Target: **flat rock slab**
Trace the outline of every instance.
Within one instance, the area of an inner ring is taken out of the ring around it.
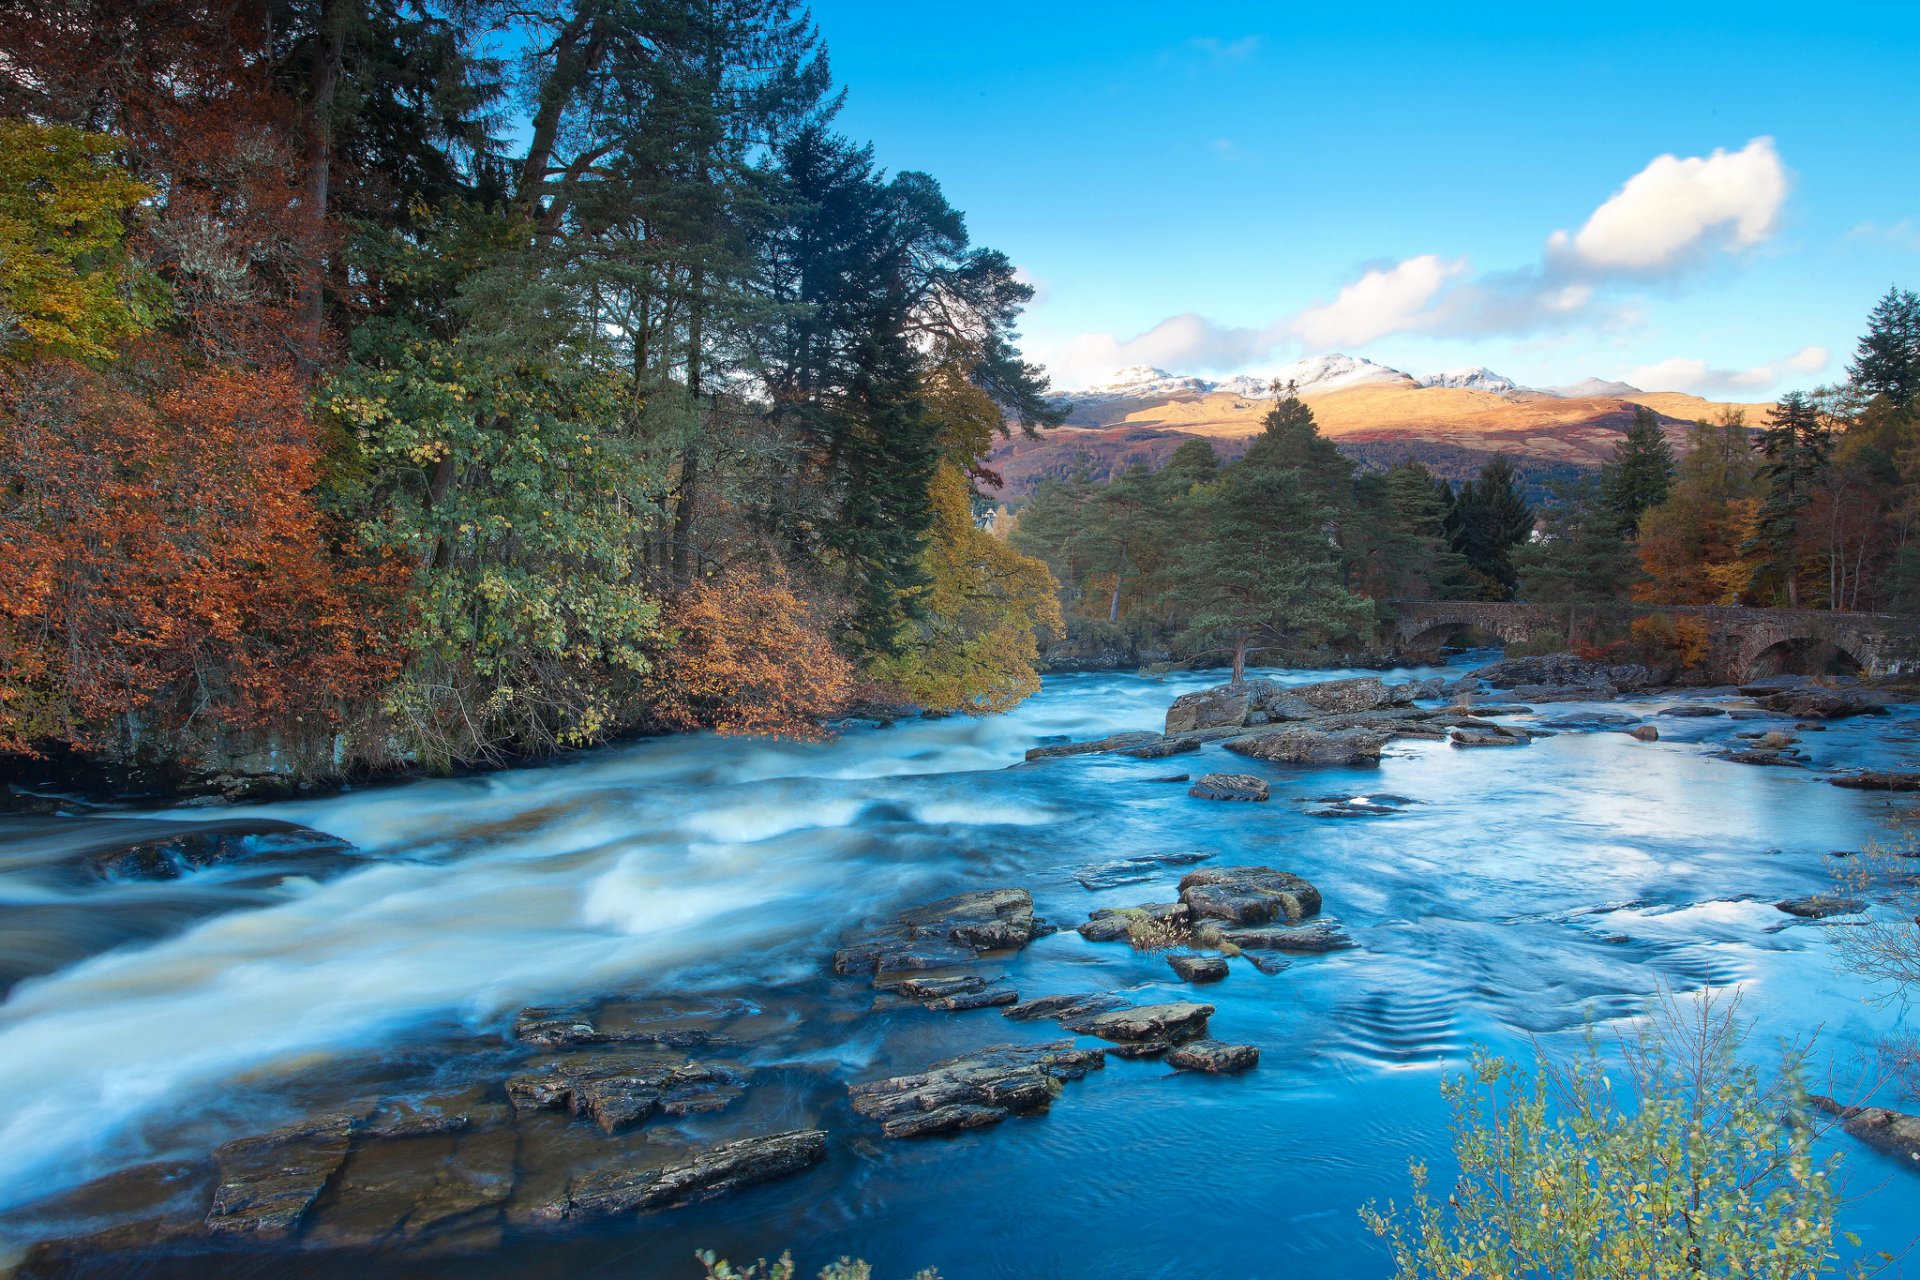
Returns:
[[[1263,802],[1269,799],[1269,786],[1265,780],[1249,775],[1217,773],[1210,773],[1203,776],[1190,787],[1189,795],[1200,798],[1218,800]]]
[[[1030,1021],[1088,1016],[1126,1006],[1125,999],[1113,993],[1080,993],[1043,996],[1003,1009],[1003,1016],[1015,1021]]]
[[[1901,792],[1920,791],[1920,773],[1912,772],[1877,771],[1864,771],[1830,779],[1831,784],[1843,788],[1874,791]]]
[[[525,1043],[546,1048],[620,1044],[651,1044],[677,1048],[727,1045],[732,1043],[726,1036],[701,1028],[682,1027],[658,1029],[638,1028],[604,1029],[588,1014],[529,1007],[518,1014],[514,1028],[515,1038]]]
[[[1776,909],[1796,917],[1818,919],[1837,915],[1858,913],[1866,909],[1865,901],[1855,898],[1816,894],[1776,902]]]
[[[1194,1002],[1173,1002],[1163,1004],[1124,1008],[1088,1016],[1063,1018],[1062,1023],[1068,1030],[1115,1042],[1163,1041],[1176,1043],[1203,1037],[1206,1033],[1208,1020],[1215,1011],[1215,1006]]]
[[[1105,1057],[1097,1050],[1079,1049],[1069,1039],[1037,1045],[1000,1044],[938,1062],[922,1071],[848,1086],[854,1112],[879,1122],[888,1137],[913,1137],[994,1123],[1006,1116],[1047,1110],[1062,1081],[1077,1079],[1105,1065]]]
[[[1385,731],[1358,727],[1335,729],[1297,726],[1265,730],[1231,739],[1224,744],[1228,750],[1252,758],[1285,763],[1324,765],[1361,765],[1377,763],[1391,734]]]
[[[1321,953],[1353,948],[1356,944],[1344,930],[1333,922],[1317,922],[1298,926],[1273,925],[1253,927],[1231,927],[1222,930],[1222,937],[1242,949],[1252,951],[1265,950],[1304,953]]]
[[[1076,743],[1072,742],[1042,745],[1029,749],[1025,754],[1025,759],[1030,761],[1102,753],[1140,747],[1145,744],[1162,742],[1164,736],[1150,731],[1131,731],[1116,734],[1100,739]]]
[[[1690,718],[1724,717],[1728,715],[1727,709],[1721,707],[1703,704],[1681,704],[1660,709],[1656,714],[1667,717]]]
[[[1004,888],[956,895],[901,912],[891,924],[859,932],[835,953],[834,970],[840,975],[907,973],[970,963],[983,951],[1023,948],[1042,932],[1034,917],[1032,895],[1025,889]]]
[[[542,1216],[548,1220],[600,1218],[718,1196],[737,1189],[791,1174],[820,1161],[825,1156],[827,1133],[822,1130],[796,1130],[721,1143],[682,1161],[657,1168],[637,1169],[615,1164],[573,1180],[563,1201],[547,1206]]]
[[[348,1157],[357,1116],[335,1115],[224,1144],[213,1153],[218,1167],[218,1182],[204,1224],[215,1233],[291,1234]]]
[[[1216,1074],[1234,1074],[1250,1069],[1258,1064],[1261,1051],[1255,1046],[1229,1043],[1211,1039],[1203,1039],[1182,1045],[1168,1052],[1165,1059],[1168,1065],[1180,1069]]]
[[[1297,875],[1269,867],[1257,866],[1232,868],[1205,868],[1188,873],[1179,883],[1180,900],[1195,919],[1217,919],[1236,924],[1257,925],[1283,918],[1297,922],[1320,912],[1323,903],[1318,889]]]
[[[1167,958],[1169,966],[1184,981],[1197,984],[1209,983],[1222,980],[1228,976],[1228,964],[1224,958],[1216,956],[1194,956],[1174,955]]]
[[[1454,745],[1460,747],[1514,746],[1527,744],[1531,739],[1524,733],[1495,726],[1480,727],[1464,726],[1455,726],[1448,731],[1448,739]]]
[[[742,1095],[744,1076],[730,1069],[704,1064],[671,1063],[613,1055],[561,1061],[509,1078],[505,1087],[515,1110],[566,1109],[575,1117],[590,1119],[609,1135],[638,1124],[657,1113],[683,1115],[721,1110]]]
[[[1776,692],[1760,698],[1761,705],[1768,710],[1799,720],[1830,720],[1857,716],[1887,714],[1883,705],[1853,694],[1837,691],[1808,688]]]

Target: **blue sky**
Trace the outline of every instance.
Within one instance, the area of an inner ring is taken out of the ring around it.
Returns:
[[[1022,344],[1070,389],[1133,362],[1210,375],[1268,370],[1298,357],[1336,349],[1420,373],[1479,363],[1534,386],[1600,376],[1748,400],[1841,377],[1868,308],[1892,282],[1920,289],[1920,0],[1773,4],[1447,5],[815,0],[813,8],[849,97],[841,127],[874,143],[883,165],[931,171],[968,216],[976,240],[1006,250],[1039,287]]]

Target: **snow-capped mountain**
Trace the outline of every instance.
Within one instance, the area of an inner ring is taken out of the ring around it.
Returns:
[[[1217,382],[1195,377],[1174,375],[1152,366],[1136,366],[1118,370],[1105,382],[1066,393],[1062,398],[1082,404],[1126,399],[1155,400],[1223,393],[1246,399],[1271,398],[1276,381],[1282,388],[1291,383],[1301,392],[1321,392],[1373,383],[1413,384],[1408,374],[1375,362],[1338,353],[1330,353],[1300,360],[1263,375],[1237,375]]]
[[[1107,381],[1068,393],[1064,398],[1087,402],[1126,399],[1164,399],[1184,395],[1204,395],[1214,389],[1215,383],[1195,377],[1173,375],[1155,367],[1140,365],[1117,370]]]
[[[1418,385],[1422,387],[1459,388],[1501,394],[1532,390],[1481,365],[1458,368],[1417,378]]]
[[[1617,397],[1645,394],[1644,390],[1622,381],[1590,377],[1574,384],[1545,388],[1550,393],[1564,398]]]

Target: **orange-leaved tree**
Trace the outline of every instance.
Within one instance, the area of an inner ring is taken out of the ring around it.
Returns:
[[[820,736],[820,721],[846,705],[852,690],[853,668],[833,647],[820,609],[800,594],[787,574],[769,557],[759,568],[741,561],[716,576],[697,580],[674,601],[666,616],[671,648],[657,657],[645,684],[653,717],[673,729],[713,728],[721,733],[808,738]]]

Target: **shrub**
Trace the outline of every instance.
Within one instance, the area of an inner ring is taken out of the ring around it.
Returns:
[[[696,1258],[702,1263],[706,1280],[794,1280],[798,1273],[790,1252],[784,1253],[775,1263],[769,1264],[763,1259],[742,1270],[737,1270],[709,1250],[696,1253]],[[871,1280],[871,1268],[863,1261],[842,1257],[820,1271],[817,1280]],[[936,1270],[924,1269],[915,1273],[910,1280],[941,1280]]]
[[[1461,1171],[1450,1193],[1437,1200],[1428,1192],[1426,1166],[1412,1160],[1413,1199],[1405,1210],[1368,1204],[1361,1217],[1390,1246],[1397,1280],[1539,1276],[1570,1280],[1689,1276],[1810,1277],[1834,1271],[1837,1155],[1818,1160],[1799,1085],[1797,1056],[1790,1056],[1779,1081],[1769,1086],[1736,1055],[1745,1031],[1736,1018],[1737,1002],[1702,995],[1688,1011],[1664,996],[1652,1024],[1622,1046],[1626,1078],[1617,1090],[1594,1044],[1567,1065],[1542,1064],[1531,1075],[1500,1057],[1476,1054],[1471,1072],[1442,1086],[1453,1110],[1453,1150]]]

